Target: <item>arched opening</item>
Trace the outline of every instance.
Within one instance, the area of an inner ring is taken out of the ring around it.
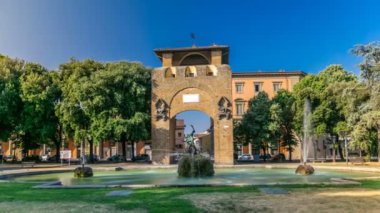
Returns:
[[[165,73],[165,77],[168,78],[175,78],[176,76],[176,68],[174,67],[170,67],[166,69]]]
[[[209,60],[206,57],[199,53],[193,53],[188,55],[187,55],[183,57],[179,64],[181,66],[198,65],[205,65],[210,64]]]
[[[186,66],[185,73],[185,77],[196,77],[197,75],[197,71],[195,66],[188,66],[187,68]]]
[[[218,73],[217,67],[214,65],[208,65],[206,69],[206,75],[209,76],[217,76],[217,71]]]
[[[210,116],[203,112],[195,110],[187,110],[189,111],[184,111],[177,114],[171,119],[171,137],[173,142],[174,148],[174,158],[172,162],[176,163],[182,155],[186,154],[188,145],[186,142],[186,137],[188,137],[192,134],[193,130],[192,125],[194,128],[194,135],[196,146],[200,153],[205,156],[209,156],[213,161],[214,153],[214,129],[213,120]]]

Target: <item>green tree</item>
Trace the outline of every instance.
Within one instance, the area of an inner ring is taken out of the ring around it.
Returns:
[[[17,143],[19,142],[17,135],[18,135],[17,128],[20,122],[23,105],[20,95],[20,85],[19,78],[23,72],[24,62],[20,60],[16,60],[5,56],[0,55],[0,119],[0,140],[6,141],[10,139]],[[15,144],[18,146],[21,144]]]
[[[285,90],[280,90],[272,100],[272,104],[270,108],[271,116],[271,123],[270,128],[272,131],[272,135],[277,133],[280,137],[281,142],[281,146],[286,148],[289,153],[289,160],[292,161],[292,152],[294,149],[293,147],[297,145],[294,135],[294,120],[295,114],[293,104],[294,106],[295,99],[291,93]]]
[[[270,121],[271,117],[270,110],[271,102],[268,97],[268,95],[264,92],[259,92],[258,95],[253,98],[249,101],[249,107],[247,111],[243,116],[241,123],[242,133],[248,137],[254,147],[262,149],[265,157],[268,147],[268,143],[271,139]]]
[[[61,82],[60,83],[60,87],[62,91],[62,99],[57,106],[56,111],[63,128],[68,137],[74,137],[75,141],[83,144],[87,141],[90,146],[90,159],[93,159],[93,148],[94,142],[92,132],[90,131],[91,123],[91,112],[88,105],[92,97],[92,93],[89,93],[86,88],[91,88],[94,83],[93,77],[95,72],[104,70],[103,64],[92,60],[79,61],[72,59],[67,63],[61,65],[59,69]]]
[[[358,122],[358,127],[365,125],[369,130],[374,129],[377,131],[378,149],[378,159],[380,163],[380,45],[377,41],[366,45],[357,45],[352,51],[355,55],[364,57],[364,61],[360,65],[361,72],[361,76],[366,84],[369,95],[368,101],[362,104],[360,108],[360,118]]]
[[[85,89],[90,98],[85,103],[88,107],[89,114],[91,118],[91,124],[90,128],[95,140],[99,142],[106,140],[113,140],[122,143],[122,151],[125,160],[126,158],[126,142],[130,140],[132,147],[132,159],[134,159],[134,142],[149,138],[150,128],[150,121],[149,117],[150,113],[150,70],[145,68],[142,64],[138,63],[120,62],[106,63],[104,71],[96,73],[93,80],[93,84],[89,85]]]
[[[317,135],[332,135],[339,136],[335,130],[338,123],[346,120],[341,108],[339,108],[336,98],[328,87],[334,87],[337,83],[356,81],[356,77],[352,74],[343,69],[343,67],[339,65],[331,65],[325,69],[325,70],[314,76],[310,75],[301,80],[295,87],[294,92],[296,99],[296,129],[299,136],[302,132],[303,110],[304,99],[307,98],[311,100],[312,114],[313,133]],[[338,150],[342,159],[344,158],[341,146],[337,144]]]
[[[23,150],[26,155],[28,150],[37,148],[42,144],[50,144],[53,142],[57,149],[57,153],[59,153],[60,141],[57,137],[57,130],[59,126],[59,121],[55,113],[55,104],[59,97],[59,89],[56,84],[54,84],[51,73],[45,68],[38,64],[29,63],[25,65],[24,72],[20,78],[21,88],[21,96],[23,103],[22,118],[18,127],[20,132],[22,132]]]
[[[380,82],[380,43],[378,42],[374,42],[364,45],[356,45],[351,51],[354,55],[360,56],[364,58],[364,60],[359,66],[361,70],[360,76],[361,74],[361,76],[369,87],[371,87]]]

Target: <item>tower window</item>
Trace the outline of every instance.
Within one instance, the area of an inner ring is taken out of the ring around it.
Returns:
[[[176,68],[174,67],[170,67],[166,69],[165,73],[165,77],[168,78],[175,78],[176,76]]]
[[[185,77],[196,77],[197,75],[196,67],[194,66],[188,66],[190,67],[186,67],[185,73]]]
[[[180,66],[198,65],[205,65],[210,64],[210,63],[207,58],[200,54],[195,53],[185,56],[180,62]]]
[[[209,76],[215,76],[217,75],[217,71],[218,71],[215,65],[208,65],[206,69],[206,75]]]

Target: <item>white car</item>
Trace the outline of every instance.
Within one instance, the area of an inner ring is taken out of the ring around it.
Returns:
[[[244,155],[240,155],[238,158],[238,160],[245,161],[253,160],[253,159],[252,155],[246,154],[242,154]]]
[[[42,155],[41,157],[41,161],[45,161],[44,162],[48,161],[49,157],[48,155]]]

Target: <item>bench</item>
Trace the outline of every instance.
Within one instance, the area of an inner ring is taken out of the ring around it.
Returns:
[[[349,158],[349,161],[352,162],[350,163],[355,165],[358,164],[362,165],[366,163],[364,159],[361,157],[352,157],[354,158]]]
[[[24,166],[28,166],[35,167],[33,166],[37,163],[35,162],[21,162],[21,166],[24,167]]]

